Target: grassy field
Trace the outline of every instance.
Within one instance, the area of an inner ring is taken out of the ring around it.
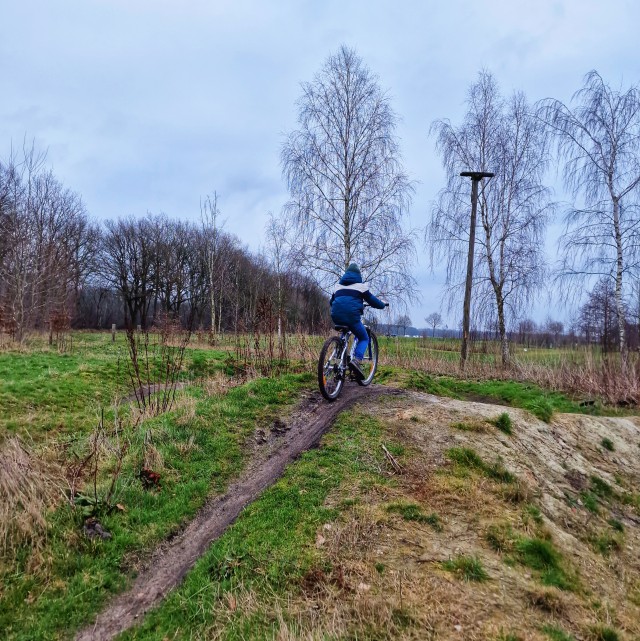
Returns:
[[[212,345],[192,339],[177,377],[179,386],[172,409],[154,416],[133,400],[125,336],[112,343],[109,334],[77,332],[58,348],[37,336],[20,348],[6,346],[0,352],[0,545],[0,629],[8,640],[68,639],[100,609],[111,595],[126,589],[155,546],[190,520],[208,496],[222,492],[245,464],[256,432],[285,417],[305,390],[315,388],[315,359],[322,341],[321,337],[292,337],[287,347],[288,360],[269,361],[269,343],[229,337]],[[342,417],[321,448],[305,454],[208,552],[181,587],[140,627],[122,638],[273,638],[307,638],[308,622],[296,609],[319,591],[343,590],[338,550],[328,545],[345,519],[351,523],[356,503],[380,494],[393,495],[397,488],[380,445],[410,465],[409,447],[381,422],[369,416],[353,414]],[[583,404],[580,397],[526,382],[502,378],[445,376],[425,369],[421,350],[433,352],[442,361],[458,364],[449,351],[428,347],[430,341],[382,338],[378,382],[455,399],[496,402],[507,407],[523,408],[548,422],[556,411],[610,416],[622,412],[598,402]],[[342,638],[356,630],[356,638],[391,638],[412,629],[415,614],[397,595],[399,574],[386,574],[384,560],[370,564],[384,589],[395,590],[392,602],[368,628],[366,607],[351,623],[343,622],[325,638]],[[358,528],[401,522],[418,523],[427,531],[439,531],[442,517],[403,491],[382,510],[382,522],[352,526]],[[369,569],[361,581],[343,579],[354,598],[370,589]],[[445,573],[472,573],[473,561],[452,559]],[[96,522],[111,536],[103,539],[90,531]],[[356,499],[344,488],[359,488]]]
[[[5,510],[14,508],[14,514],[4,513],[0,573],[0,625],[5,639],[36,639],[65,638],[102,605],[107,597],[127,585],[145,555],[157,543],[190,519],[211,492],[220,492],[243,465],[246,443],[258,428],[283,415],[311,381],[310,374],[289,374],[274,378],[259,378],[243,383],[225,375],[228,353],[215,350],[188,350],[182,376],[188,384],[179,390],[173,410],[158,417],[139,416],[133,404],[121,401],[130,391],[123,361],[127,354],[123,344],[111,344],[106,336],[82,335],[75,338],[73,352],[60,354],[41,345],[32,345],[26,350],[0,352],[0,370],[3,382],[0,394],[0,442],[3,449],[0,482]],[[104,409],[106,414],[99,456],[81,471],[74,503],[70,503],[69,489],[72,476],[89,452]],[[107,541],[89,539],[82,533],[86,516],[95,516],[112,537]],[[139,473],[146,465],[161,476],[157,486],[145,488]],[[49,506],[38,503],[39,482],[55,489]],[[19,486],[16,469],[24,469],[31,478],[21,479],[30,488],[35,485],[35,496]],[[124,454],[118,471],[115,442],[120,441]],[[114,433],[115,415],[112,399],[118,399],[118,435]],[[17,437],[20,444],[18,466],[11,454]],[[46,526],[40,522],[39,510],[46,514]],[[114,482],[110,500],[104,500]],[[40,479],[29,473],[38,470]]]

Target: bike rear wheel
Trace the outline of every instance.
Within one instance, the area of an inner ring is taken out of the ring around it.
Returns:
[[[318,363],[318,381],[320,390],[322,394],[327,400],[332,401],[338,397],[344,384],[344,372],[341,366],[341,359],[342,345],[340,339],[335,336],[326,340],[321,351]]]
[[[357,379],[357,383],[362,386],[368,386],[372,381],[377,369],[378,359],[378,343],[377,338],[374,332],[367,328],[367,331],[369,335],[369,343],[361,363],[360,368],[364,375],[364,380]]]

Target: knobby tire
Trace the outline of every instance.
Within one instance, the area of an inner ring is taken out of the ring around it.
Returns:
[[[326,361],[330,359],[333,351],[335,354],[335,362],[340,365],[339,359],[341,348],[341,342],[338,337],[334,336],[326,340],[321,351],[318,363],[318,384],[323,397],[329,401],[335,400],[339,395],[344,384],[344,375],[340,376],[333,365],[329,371],[325,370],[328,365]],[[328,385],[330,380],[335,382],[335,388],[331,389]]]
[[[364,380],[356,379],[357,383],[362,386],[368,386],[372,381],[377,369],[378,359],[378,344],[377,337],[374,332],[367,328],[367,331],[369,335],[369,344],[365,353],[365,358],[371,360],[371,369]]]

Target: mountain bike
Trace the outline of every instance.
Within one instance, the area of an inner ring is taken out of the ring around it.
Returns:
[[[350,369],[350,363],[354,353],[357,341],[347,326],[335,325],[335,329],[340,332],[339,336],[332,336],[326,340],[321,350],[318,365],[318,382],[321,393],[327,400],[332,401],[338,397],[344,385],[347,375],[361,386],[369,386],[376,372],[378,361],[378,343],[376,335],[369,326],[365,325],[369,338],[369,342],[360,366],[364,378],[355,375]]]

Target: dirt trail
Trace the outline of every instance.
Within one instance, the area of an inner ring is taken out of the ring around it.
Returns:
[[[131,589],[116,598],[97,618],[94,624],[82,630],[76,637],[76,641],[102,641],[110,639],[136,624],[147,611],[159,603],[170,590],[178,585],[198,559],[238,516],[244,507],[255,499],[281,476],[286,466],[303,452],[314,446],[329,428],[339,413],[362,399],[385,394],[399,394],[398,390],[382,386],[360,387],[351,384],[345,388],[341,397],[333,403],[326,403],[317,392],[310,396],[294,415],[287,426],[277,425],[270,440],[261,435],[262,446],[256,446],[255,455],[238,480],[231,484],[224,495],[211,498],[182,533],[160,547],[153,556],[148,569],[139,575]]]

